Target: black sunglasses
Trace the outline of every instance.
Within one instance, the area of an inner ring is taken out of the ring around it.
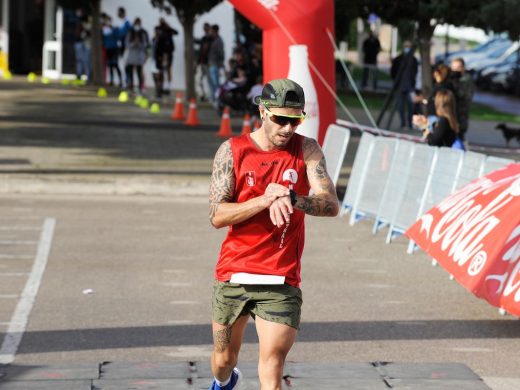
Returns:
[[[280,115],[272,113],[268,108],[265,108],[267,115],[270,119],[270,120],[278,125],[283,127],[287,125],[289,123],[292,127],[296,127],[301,124],[304,120],[306,115],[305,112],[302,112],[302,115],[295,116],[291,115]]]

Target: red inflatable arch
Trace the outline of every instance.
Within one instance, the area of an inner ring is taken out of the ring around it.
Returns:
[[[276,78],[283,78],[288,76],[290,70],[292,75],[298,74],[294,81],[302,83],[309,103],[306,107],[308,118],[305,122],[319,128],[309,135],[318,139],[322,144],[328,124],[336,122],[336,104],[335,99],[330,90],[335,90],[335,69],[334,50],[327,34],[328,31],[334,33],[334,5],[333,0],[230,0],[234,7],[247,18],[263,30],[263,59],[264,81]],[[293,50],[294,45],[306,45],[312,80],[315,92],[306,85],[305,78],[306,73],[305,62],[296,63],[295,58],[302,58],[302,51],[300,46]],[[289,59],[289,50],[291,46],[291,54],[291,65]],[[303,82],[297,79],[303,77]],[[294,56],[297,51],[298,57]]]

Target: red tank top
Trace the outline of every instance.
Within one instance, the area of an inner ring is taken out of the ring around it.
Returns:
[[[278,228],[271,222],[268,208],[247,220],[229,227],[228,233],[222,245],[215,276],[219,281],[229,281],[232,274],[242,272],[257,274],[285,276],[285,282],[298,288],[300,281],[300,261],[304,246],[304,212],[295,209],[291,217],[290,223]],[[249,134],[230,139],[235,173],[235,185],[233,202],[241,203],[253,198],[263,195],[268,184],[273,182],[292,187],[299,194],[308,194],[310,187],[308,182],[302,147],[304,136],[294,134],[284,150],[262,151],[254,144]]]

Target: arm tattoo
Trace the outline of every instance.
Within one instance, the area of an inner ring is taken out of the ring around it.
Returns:
[[[305,161],[309,161],[308,160],[312,155],[318,151],[319,147],[318,143],[313,139],[311,138],[305,138],[303,142],[302,149],[303,149],[304,157]]]
[[[315,216],[336,216],[338,209],[338,202],[335,187],[327,171],[326,164],[326,159],[317,142],[313,139],[306,138],[303,145],[304,156],[307,167],[307,174],[312,187],[316,195],[310,196],[300,197],[296,207],[303,211],[307,214]]]
[[[220,203],[224,202],[228,202],[233,198],[235,181],[232,152],[230,142],[226,141],[221,145],[216,154],[213,165],[213,169],[209,193],[210,214],[209,217],[211,221],[213,219]]]
[[[306,214],[314,216],[334,216],[338,213],[336,212],[338,206],[337,201],[333,201],[328,198],[323,197],[319,195],[300,197],[299,201],[295,207],[305,212]]]
[[[215,351],[220,353],[224,352],[229,345],[231,341],[231,336],[232,330],[231,326],[229,326],[225,328],[220,330],[214,331],[213,335]]]

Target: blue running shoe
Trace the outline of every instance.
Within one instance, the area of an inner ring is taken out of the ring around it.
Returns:
[[[235,367],[232,372],[231,378],[229,383],[226,385],[222,387],[217,384],[216,385],[215,379],[212,383],[209,389],[210,390],[231,390],[236,389],[238,384],[242,378],[242,374],[239,369]]]

